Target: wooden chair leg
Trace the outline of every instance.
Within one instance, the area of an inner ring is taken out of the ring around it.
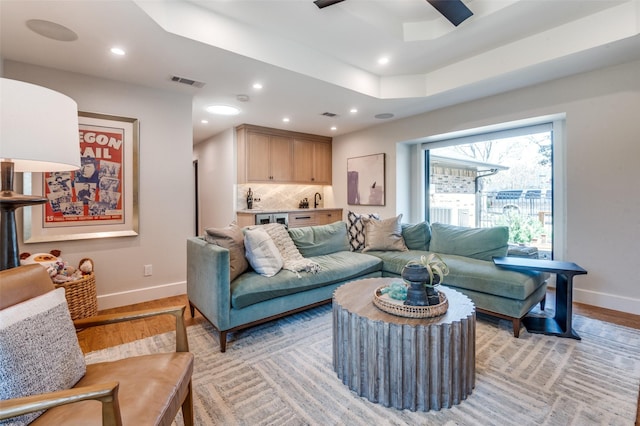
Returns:
[[[187,426],[194,426],[194,419],[193,400],[192,387],[192,383],[190,380],[189,385],[189,390],[187,395],[182,405],[182,410],[184,425]]]
[[[514,318],[512,321],[513,329],[513,333],[515,338],[519,338],[520,329],[521,325],[521,322],[519,318]]]
[[[226,352],[227,336],[227,331],[221,331],[219,332],[220,344],[220,349],[222,353]]]

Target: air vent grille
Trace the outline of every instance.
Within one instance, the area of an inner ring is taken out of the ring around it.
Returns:
[[[337,116],[338,114],[330,112],[325,112],[320,115],[328,117],[332,118]]]
[[[171,81],[195,87],[200,88],[204,87],[206,83],[190,79],[177,76],[171,76]]]

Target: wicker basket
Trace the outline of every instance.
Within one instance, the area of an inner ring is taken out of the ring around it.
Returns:
[[[64,288],[67,301],[72,320],[84,318],[97,315],[97,296],[95,280],[95,274],[92,260],[88,258],[84,258],[79,263],[81,266],[86,260],[92,263],[92,272],[78,280],[58,284],[54,283],[56,288]]]
[[[381,290],[387,286],[382,286],[377,288],[374,294],[373,301],[374,305],[384,312],[398,316],[410,318],[430,318],[443,315],[447,312],[448,306],[448,301],[444,292],[440,291],[439,293],[440,303],[436,305],[426,306],[405,305],[404,301],[393,299],[386,294],[382,294]]]

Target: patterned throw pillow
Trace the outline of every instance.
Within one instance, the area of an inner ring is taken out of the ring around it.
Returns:
[[[364,225],[361,219],[362,217],[366,217],[379,220],[380,216],[376,213],[362,215],[349,211],[347,215],[348,234],[350,247],[350,251],[361,251],[365,246],[365,238]]]
[[[78,342],[65,297],[64,289],[59,288],[0,311],[0,388],[0,401],[8,399],[45,393],[72,388],[86,373],[86,367],[84,357]],[[27,425],[43,413],[37,412],[17,417],[11,420],[12,425]]]

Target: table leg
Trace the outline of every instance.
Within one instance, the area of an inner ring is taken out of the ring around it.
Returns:
[[[572,329],[572,285],[573,274],[556,273],[556,305],[554,318],[526,316],[522,321],[528,332],[576,339],[581,340],[580,336]]]

